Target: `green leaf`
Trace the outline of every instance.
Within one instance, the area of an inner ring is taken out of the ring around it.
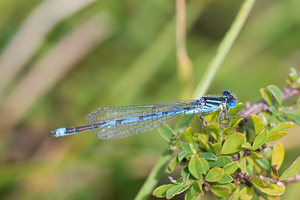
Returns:
[[[239,190],[240,192],[239,188],[240,189],[238,184],[237,183],[234,191],[230,197],[229,200],[238,200],[239,198]]]
[[[241,200],[251,200],[253,196],[253,187],[247,187],[247,186],[243,188],[240,192],[239,196]]]
[[[199,157],[195,154],[191,157],[191,160],[189,161],[188,168],[191,174],[197,179],[203,178],[202,177],[203,169],[203,165]]]
[[[203,170],[203,174],[206,175],[210,168],[209,169],[209,165],[207,161],[208,160],[203,159],[205,158],[200,158],[201,162],[202,162]]]
[[[210,168],[217,167],[222,167],[228,164],[229,163],[233,162],[232,161],[228,156],[218,156],[216,161],[208,161]]]
[[[218,182],[222,178],[224,174],[224,170],[223,169],[218,167],[213,167],[215,168],[210,169],[206,176],[205,175],[205,180],[209,182]]]
[[[286,130],[291,127],[295,125],[293,122],[284,122],[282,123],[281,123],[277,125],[270,130],[269,131],[269,135],[280,132]]]
[[[232,117],[228,125],[232,128],[236,127],[244,118],[239,116],[235,116],[233,117]],[[229,127],[226,127],[226,129],[231,130]]]
[[[215,153],[218,154],[219,154],[222,148],[222,144],[218,143],[214,143],[216,144],[212,144],[212,148]]]
[[[226,174],[231,174],[235,172],[239,167],[239,163],[236,161],[231,163],[230,163],[226,165],[223,167],[225,175]]]
[[[262,146],[265,142],[266,143],[268,136],[268,134],[267,129],[263,129],[255,138],[252,146],[252,149],[255,150]]]
[[[186,193],[185,198],[185,200],[198,200],[200,197],[202,193],[202,187],[200,183],[196,181],[192,184],[192,185],[188,190]]]
[[[250,115],[251,120],[253,124],[256,135],[257,135],[262,131],[263,127],[263,123],[261,119],[257,116],[254,115]]]
[[[246,159],[247,158],[243,157],[239,160],[239,167],[242,173],[245,173],[246,171]]]
[[[298,77],[297,71],[293,68],[290,69],[289,78],[292,83],[295,83],[297,81]]]
[[[276,169],[279,170],[284,159],[284,154],[285,154],[283,145],[279,142],[277,142],[274,147],[273,152],[272,150],[271,165],[276,165]]]
[[[156,188],[152,193],[152,195],[158,197],[158,198],[165,197],[166,197],[166,192],[172,187],[176,185],[174,184],[165,184],[167,185],[162,185]]]
[[[250,182],[255,185],[259,187],[264,188],[269,187],[269,183],[268,183],[260,178],[256,177],[255,177],[251,179]]]
[[[269,142],[277,140],[281,138],[287,134],[289,132],[285,131],[281,131],[283,132],[272,133],[274,134],[268,134],[268,137],[267,142]]]
[[[262,122],[264,127],[268,126],[269,121],[268,118],[269,118],[267,114],[264,112],[260,112],[262,113],[258,113],[260,114],[258,115]]]
[[[268,171],[271,170],[271,166],[269,162],[266,158],[261,158],[263,159],[255,159],[256,162],[259,166]]]
[[[248,142],[246,142],[242,144],[242,148],[243,148],[247,149],[252,150],[252,147],[250,143]]]
[[[274,97],[278,105],[281,106],[282,102],[282,98],[280,89],[276,86],[274,85],[269,85],[267,88],[272,94]]]
[[[198,137],[198,142],[199,140],[200,145],[205,151],[210,152],[211,152],[211,150],[205,141],[200,137]]]
[[[297,174],[299,172],[300,164],[300,156],[297,157],[297,158],[287,170],[283,172],[283,173],[279,178],[280,181],[286,180]]]
[[[273,105],[272,104],[272,99],[271,92],[268,90],[264,88],[262,88],[258,91],[260,91],[262,97],[269,106]]]
[[[258,154],[258,153],[253,151],[253,152],[250,153],[250,156],[254,159],[260,159],[264,157]]]
[[[243,103],[242,102],[238,102],[240,103],[236,103],[238,104],[233,108],[229,110],[227,115],[230,116],[235,115],[241,111],[244,107]]]
[[[216,196],[220,198],[224,198],[228,196],[230,192],[230,188],[229,188],[225,186],[217,185],[214,185],[210,186],[210,189],[212,193],[216,195]]]
[[[177,165],[178,163],[178,159],[176,155],[170,162],[166,170],[164,171],[167,173],[172,173]]]
[[[190,145],[182,142],[180,142],[180,146],[182,150],[183,149],[185,152],[189,152],[193,153],[193,151]]]
[[[174,196],[179,194],[183,192],[188,189],[190,185],[183,185],[179,184],[181,185],[176,185],[168,189],[166,193],[166,198],[169,199],[173,198]]]
[[[216,155],[210,152],[203,152],[205,153],[201,153],[199,156],[206,159],[207,160],[211,160],[216,161],[217,159],[217,157],[215,156]]]
[[[181,177],[184,179],[182,180],[186,180],[189,176],[190,172],[189,171],[188,166],[187,166],[181,170]]]
[[[222,179],[218,181],[219,184],[223,184],[232,182],[233,180],[233,179],[230,175],[226,174],[223,174],[222,178],[220,178]]]
[[[293,113],[289,113],[288,116],[298,125],[300,125],[300,115],[298,114]]]
[[[173,131],[168,125],[164,125],[164,126],[159,127],[159,132],[162,137],[168,142],[170,142],[175,135],[177,135],[176,132]]]
[[[285,188],[284,184],[283,184],[279,182],[278,184],[269,184],[269,186],[265,187],[259,187],[258,185],[254,184],[255,188],[256,188],[262,192],[269,195],[275,196],[283,194],[285,192]]]
[[[240,151],[243,143],[246,142],[246,138],[243,134],[239,133],[234,133],[229,136],[228,136],[223,145],[221,152],[221,154],[229,154],[234,153]]]
[[[183,134],[183,137],[186,142],[193,144],[192,132],[192,128],[190,127],[186,129]]]

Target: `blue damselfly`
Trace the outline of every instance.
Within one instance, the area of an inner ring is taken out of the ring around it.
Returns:
[[[70,135],[80,132],[91,130],[92,132],[96,132],[98,138],[103,139],[110,139],[127,137],[138,133],[142,133],[156,128],[164,124],[165,124],[179,114],[195,114],[197,113],[200,118],[203,115],[220,110],[217,119],[218,124],[222,112],[227,118],[227,108],[234,108],[236,105],[236,100],[229,90],[224,90],[221,96],[217,97],[211,96],[206,96],[196,100],[177,101],[173,102],[158,104],[153,104],[136,106],[120,107],[109,107],[99,108],[93,111],[86,116],[85,120],[91,124],[89,125],[73,127],[59,128],[51,132],[55,135],[55,137]]]

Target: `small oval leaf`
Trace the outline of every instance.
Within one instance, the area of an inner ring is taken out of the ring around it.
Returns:
[[[206,160],[210,160],[215,161],[217,160],[217,156],[214,154],[210,152],[203,152],[205,153],[201,153],[199,156],[206,159]]]
[[[206,175],[210,168],[209,169],[209,165],[207,161],[208,160],[203,159],[205,158],[200,158],[201,162],[202,162],[203,170],[203,174]]]
[[[228,156],[218,156],[216,161],[208,161],[210,168],[217,167],[222,167],[228,164],[229,163],[233,162],[232,161]]]
[[[279,142],[277,142],[274,147],[273,152],[272,150],[271,165],[276,165],[276,169],[279,170],[284,159],[284,155],[285,153],[283,145]]]
[[[186,129],[183,134],[183,137],[186,142],[193,144],[192,132],[192,128],[190,127]]]
[[[233,181],[233,179],[230,175],[226,174],[223,174],[222,178],[220,178],[222,179],[217,182],[220,184],[224,184],[229,183]]]
[[[272,104],[272,99],[271,92],[268,90],[264,88],[262,88],[258,91],[260,92],[262,97],[269,106],[273,105]]]
[[[225,141],[222,148],[221,153],[222,154],[231,154],[237,152],[241,150],[242,146],[243,143],[246,142],[246,137],[241,133],[234,133],[229,136],[228,137]]]
[[[254,193],[253,187],[246,187],[248,186],[245,187],[241,190],[239,195],[241,200],[251,200],[253,196],[253,191]]]
[[[164,125],[164,126],[159,127],[159,129],[158,129],[161,136],[168,142],[170,142],[175,135],[177,135],[176,132],[173,131],[168,125]]]
[[[282,97],[280,89],[276,86],[274,85],[269,85],[267,88],[272,94],[274,97],[274,98],[279,106],[282,104]]]
[[[283,131],[281,132],[274,133],[272,134],[268,134],[268,137],[267,142],[269,142],[277,140],[285,136],[288,132],[287,131]]]
[[[228,196],[230,192],[230,188],[226,187],[227,186],[216,185],[212,185],[210,188],[211,192],[216,195],[216,196],[220,198],[224,198]]]
[[[300,164],[300,156],[297,157],[297,158],[287,170],[283,172],[283,173],[279,178],[280,181],[286,180],[297,174],[299,172]]]
[[[223,178],[224,171],[223,169],[218,167],[213,167],[215,168],[210,169],[206,176],[205,175],[205,180],[209,182],[216,182],[220,180],[221,180],[222,176]]]
[[[265,142],[266,143],[268,136],[268,134],[267,129],[263,129],[255,138],[252,146],[252,149],[255,150],[262,146]]]
[[[179,184],[181,185],[176,185],[168,189],[166,193],[166,198],[169,199],[173,198],[174,196],[179,194],[183,192],[188,189],[188,187],[191,185],[183,185]]]
[[[176,155],[170,162],[168,166],[165,171],[167,173],[172,173],[177,165],[178,163],[178,159]]]
[[[291,127],[295,125],[293,122],[285,122],[281,123],[277,125],[270,130],[269,129],[269,133],[270,135],[276,133],[286,130]]]
[[[235,190],[234,191],[230,197],[229,200],[238,200],[239,198],[239,190],[240,192],[239,188],[240,189],[238,184],[235,185]]]
[[[254,115],[250,115],[251,120],[253,124],[256,135],[257,135],[262,131],[263,127],[263,123],[261,119],[257,116]]]
[[[199,157],[195,154],[191,157],[191,158],[188,165],[188,168],[191,174],[197,179],[198,179],[202,178],[203,168],[203,167],[202,163]]]
[[[255,187],[262,192],[269,195],[275,196],[283,194],[285,192],[285,188],[284,184],[283,184],[279,182],[278,184],[269,184],[269,186],[265,187],[259,187],[258,185],[254,184]]]
[[[167,185],[162,185],[156,188],[152,193],[152,195],[157,197],[159,198],[166,197],[166,192],[172,187],[176,185],[174,184],[165,184]]]
[[[235,172],[239,167],[239,163],[236,161],[231,163],[230,163],[226,165],[223,167],[225,175],[226,174],[231,174]]]

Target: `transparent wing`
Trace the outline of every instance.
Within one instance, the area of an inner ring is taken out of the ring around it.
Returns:
[[[126,124],[124,124],[116,126],[110,126],[102,128],[96,129],[95,128],[95,132],[97,130],[96,134],[98,138],[104,140],[120,138],[131,136],[140,133],[146,132],[150,130],[154,129],[164,124],[165,124],[172,119],[177,115],[172,115],[168,116],[145,120],[138,122],[134,122]]]
[[[133,117],[138,116],[140,116],[152,114],[158,112],[165,112],[170,110],[184,108],[193,106],[196,102],[196,100],[188,100],[186,101],[176,101],[167,103],[157,104],[152,104],[135,106],[117,107],[109,107],[99,108],[93,111],[86,116],[85,120],[90,123],[106,122],[107,121],[124,119]]]

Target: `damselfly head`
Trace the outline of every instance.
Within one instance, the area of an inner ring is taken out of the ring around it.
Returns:
[[[222,97],[226,98],[226,102],[229,108],[234,108],[236,105],[236,100],[234,96],[232,95],[230,91],[226,90],[225,89],[222,93]]]

